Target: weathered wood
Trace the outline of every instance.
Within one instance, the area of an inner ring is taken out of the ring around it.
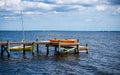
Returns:
[[[77,44],[77,48],[76,46],[77,50],[77,54],[79,54],[79,45]],[[79,42],[79,39],[77,41],[78,44]]]
[[[46,52],[47,50],[46,55],[50,54],[49,53],[49,45],[46,45],[47,49]]]
[[[88,44],[86,44],[86,53],[88,53]]]
[[[76,54],[77,53],[76,50],[78,48],[74,49],[74,53]]]
[[[5,46],[1,45],[1,57],[3,57],[3,55],[4,49],[3,51],[4,48],[3,47]]]
[[[10,45],[9,40],[7,42],[7,50],[6,50],[8,54],[8,57],[10,57],[10,47],[9,49]]]
[[[58,53],[59,55],[60,47],[60,40],[58,40]]]
[[[38,43],[38,39],[36,39],[36,45],[37,50],[37,54],[39,54],[39,44],[37,44]]]
[[[55,54],[57,51],[57,46],[55,46]]]
[[[33,41],[32,48],[32,55],[34,55],[34,43]]]
[[[74,53],[78,53],[79,55],[79,50],[86,50],[86,53],[88,53],[88,44],[85,45],[87,46],[79,46],[80,44],[78,39],[77,42],[73,43],[66,43],[58,41],[58,42],[43,41],[38,41],[38,40],[37,38],[35,42],[24,42],[26,41],[22,42],[12,42],[6,41],[8,42],[1,42],[3,41],[0,42],[1,50],[1,57],[3,55],[4,51],[9,51],[6,53],[10,54],[10,47],[9,49],[11,43],[12,44],[22,44],[23,45],[22,50],[23,48],[23,55],[25,55],[26,47],[28,45],[32,45],[32,46],[36,45],[37,50],[37,54],[39,54],[39,44],[45,44],[46,46],[46,53],[48,56],[49,52],[49,48],[50,46],[55,47],[55,52],[58,52],[59,55],[60,49],[61,48],[71,48],[75,46],[76,46],[76,50],[75,48]],[[33,49],[29,51],[33,52],[32,53],[34,56],[34,49]]]
[[[23,44],[23,55],[25,55],[25,44]]]

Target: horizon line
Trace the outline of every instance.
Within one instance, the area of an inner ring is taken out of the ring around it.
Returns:
[[[119,33],[120,30],[23,30],[26,31],[85,31],[83,32],[87,31],[85,32],[92,31],[118,31]],[[23,31],[21,30],[0,30],[1,31]]]

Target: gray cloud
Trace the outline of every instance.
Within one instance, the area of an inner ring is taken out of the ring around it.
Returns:
[[[111,3],[109,4],[116,5],[120,5],[120,0],[106,0]]]

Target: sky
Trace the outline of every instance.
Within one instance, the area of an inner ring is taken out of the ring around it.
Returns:
[[[75,31],[120,31],[120,0],[0,0],[0,30],[22,30],[22,21],[23,19],[23,24],[24,30],[56,30]]]

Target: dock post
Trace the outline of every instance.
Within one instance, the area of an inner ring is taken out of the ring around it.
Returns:
[[[7,41],[7,49],[6,50],[8,54],[8,57],[10,57],[10,44],[8,39]]]
[[[49,48],[48,44],[46,44],[47,50],[46,56],[47,55],[49,54]]]
[[[3,45],[1,45],[1,50],[0,54],[1,58],[3,55],[2,51],[3,49]],[[1,42],[2,44],[2,39]]]
[[[77,44],[77,54],[79,54],[79,44]],[[79,39],[78,38],[77,43],[79,43]]]
[[[25,44],[23,44],[23,55],[25,55]]]
[[[32,55],[34,55],[34,45],[35,43],[33,41],[32,46]]]
[[[74,51],[75,55],[76,53],[76,49],[78,48],[75,48]]]
[[[39,44],[36,44],[37,50],[37,54],[39,54]],[[36,42],[38,42],[38,38],[37,37]]]
[[[86,52],[88,55],[88,44],[86,44]]]
[[[55,46],[55,54],[57,51],[57,46]]]
[[[60,40],[58,40],[58,53],[59,55],[60,47]]]
[[[5,46],[1,45],[1,57],[3,57],[4,48],[3,47]]]

